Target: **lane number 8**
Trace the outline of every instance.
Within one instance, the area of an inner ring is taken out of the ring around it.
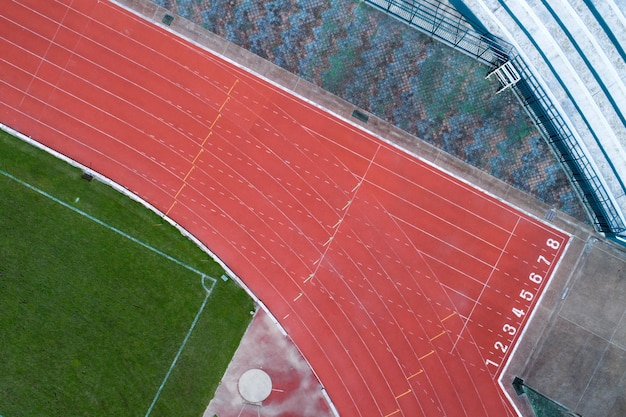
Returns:
[[[545,245],[553,249],[557,249],[560,247],[560,243],[558,241],[551,238],[548,238]]]

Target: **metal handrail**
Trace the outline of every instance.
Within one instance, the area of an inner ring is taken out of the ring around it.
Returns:
[[[489,72],[509,61],[521,76],[521,80],[511,87],[514,92],[546,141],[557,156],[578,196],[582,202],[596,230],[611,235],[616,235],[626,231],[626,226],[607,190],[573,133],[536,78],[511,44],[485,31],[479,29],[455,9],[436,0],[363,0],[368,4],[406,23],[420,31],[470,56],[489,67]]]

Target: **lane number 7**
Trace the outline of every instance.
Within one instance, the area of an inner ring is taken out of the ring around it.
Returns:
[[[549,260],[542,255],[538,255],[540,256],[537,258],[537,262],[540,263],[544,263],[549,266],[552,263]]]

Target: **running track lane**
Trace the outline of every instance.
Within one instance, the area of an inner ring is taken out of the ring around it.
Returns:
[[[273,313],[312,366],[342,416],[515,416],[497,381],[527,321],[570,237],[471,187],[233,65],[108,2],[23,0],[6,4],[2,11],[0,72],[0,115],[2,122],[106,176],[140,196],[192,233],[226,263]]]

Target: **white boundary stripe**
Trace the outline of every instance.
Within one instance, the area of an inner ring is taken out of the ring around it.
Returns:
[[[340,415],[337,409],[331,399],[325,388],[322,387],[321,392],[323,396],[326,400],[329,406],[332,413],[335,417],[340,417]]]

